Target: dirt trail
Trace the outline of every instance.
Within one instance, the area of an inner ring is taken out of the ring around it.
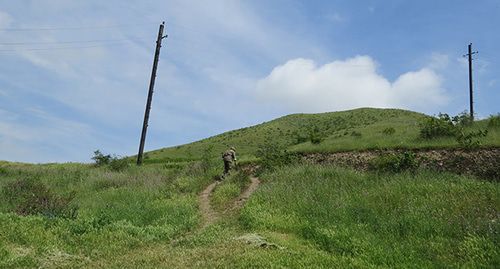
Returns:
[[[212,208],[210,204],[210,196],[213,190],[219,182],[215,182],[206,187],[207,188],[200,193],[199,198],[199,204],[200,210],[202,214],[203,220],[203,227],[205,227],[212,223],[218,218],[217,213]]]
[[[214,182],[208,186],[205,190],[200,193],[199,198],[199,202],[200,210],[202,214],[203,218],[203,224],[202,228],[206,227],[217,220],[219,217],[219,213],[212,208],[210,204],[210,197],[215,187],[220,183]],[[252,176],[250,177],[251,183],[234,201],[232,206],[227,210],[223,212],[226,213],[235,210],[240,209],[245,203],[251,195],[252,193],[256,191],[261,181],[257,178]]]
[[[251,183],[249,187],[243,192],[239,195],[239,197],[235,200],[231,210],[240,209],[246,202],[253,192],[255,192],[258,187],[260,183],[260,180],[257,178],[252,176],[251,178],[250,176]]]

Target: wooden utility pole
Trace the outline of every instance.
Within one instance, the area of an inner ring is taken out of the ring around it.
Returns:
[[[164,26],[165,22],[162,22],[159,27],[159,30],[156,43],[156,47],[151,76],[148,95],[143,124],[138,155],[137,160],[137,166],[142,164],[143,153],[148,124],[150,111],[151,107],[153,92],[157,69],[159,58],[162,39],[167,37],[167,35],[163,36]]]
[[[471,120],[474,120],[473,98],[473,88],[472,69],[472,55],[477,53],[477,50],[476,52],[472,52],[472,44],[471,42],[468,46],[468,54],[464,55],[465,56],[463,57],[468,56],[469,74],[469,87],[470,107],[470,116]]]

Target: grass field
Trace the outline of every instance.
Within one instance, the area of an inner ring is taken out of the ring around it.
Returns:
[[[386,148],[446,148],[462,147],[455,138],[419,139],[419,125],[427,116],[409,111],[389,109],[358,109],[344,112],[291,115],[263,124],[226,133],[191,144],[149,152],[143,166],[126,166],[116,169],[111,165],[98,166],[87,164],[28,164],[0,162],[0,268],[388,268],[500,268],[500,186],[498,182],[434,171],[421,170],[399,173],[363,172],[332,166],[301,164],[298,159],[283,159],[262,168],[259,172],[262,183],[241,210],[227,210],[249,182],[244,172],[234,173],[215,188],[210,198],[211,207],[221,216],[205,228],[198,201],[200,192],[223,171],[219,153],[230,145],[236,145],[239,159],[244,163],[258,161],[259,149],[265,149],[273,159],[274,150],[285,149],[296,152],[329,152]],[[482,146],[500,147],[499,127],[488,126],[488,121],[480,121],[464,129],[469,132],[487,128],[488,134],[481,138]],[[270,142],[277,147],[266,146]]]
[[[17,178],[33,177],[58,195],[77,192],[70,205],[78,207],[78,213],[74,218],[41,213],[22,216],[12,213],[13,208],[3,196],[1,200],[0,227],[0,267],[7,268],[135,268],[139,267],[190,268],[256,268],[285,267],[289,268],[374,267],[494,267],[499,265],[499,235],[500,189],[497,183],[481,181],[455,175],[426,172],[411,174],[378,175],[331,167],[300,165],[280,168],[262,175],[263,184],[241,211],[230,214],[203,230],[199,229],[201,220],[197,205],[197,193],[211,181],[203,175],[217,173],[216,168],[205,172],[199,164],[175,170],[158,165],[131,167],[121,172],[85,165],[68,164],[64,165],[2,165],[1,189]],[[235,175],[214,192],[213,203],[221,211],[245,184],[242,175]],[[270,247],[258,247],[263,240]],[[245,238],[257,238],[257,244]]]

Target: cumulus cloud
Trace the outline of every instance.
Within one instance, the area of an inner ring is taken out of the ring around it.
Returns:
[[[318,112],[342,110],[360,107],[391,107],[404,108],[422,111],[427,111],[435,106],[445,104],[447,100],[442,87],[442,79],[432,68],[424,68],[420,70],[400,75],[393,83],[377,72],[377,66],[374,60],[368,56],[356,56],[356,57],[344,60],[339,60],[319,66],[313,60],[300,58],[289,61],[282,65],[275,67],[268,76],[258,81],[255,94],[261,99],[275,103],[297,112]]]

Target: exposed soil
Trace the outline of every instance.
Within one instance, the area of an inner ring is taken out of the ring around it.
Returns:
[[[210,184],[206,189],[199,194],[199,205],[201,213],[203,217],[203,224],[202,228],[206,227],[217,220],[221,215],[213,209],[210,204],[210,197],[218,182],[213,182],[215,183]],[[223,213],[227,213],[230,211],[241,209],[241,208],[246,202],[252,194],[252,193],[256,191],[261,181],[257,178],[252,176],[250,177],[251,183],[234,201],[232,206],[227,210]]]
[[[377,150],[354,152],[322,153],[316,153],[304,154],[302,157],[305,162],[319,164],[323,163],[328,164],[336,164],[342,166],[353,167],[359,170],[365,171],[370,169],[375,158],[389,154],[398,154],[406,151],[410,151],[414,153],[416,158],[420,163],[420,167],[440,171],[447,171],[460,174],[472,175],[484,179],[494,181],[500,181],[500,148],[482,148],[478,149],[430,149],[408,150]]]
[[[202,214],[203,220],[203,228],[214,222],[218,217],[218,216],[217,212],[213,210],[210,204],[210,196],[213,190],[219,182],[215,182],[211,184],[204,190],[199,194],[199,204],[200,210]]]
[[[231,210],[240,209],[241,209],[243,205],[244,205],[251,195],[252,193],[256,191],[261,181],[257,178],[252,176],[250,177],[251,183],[247,188],[246,190],[242,192],[239,196],[234,202],[232,207]]]

